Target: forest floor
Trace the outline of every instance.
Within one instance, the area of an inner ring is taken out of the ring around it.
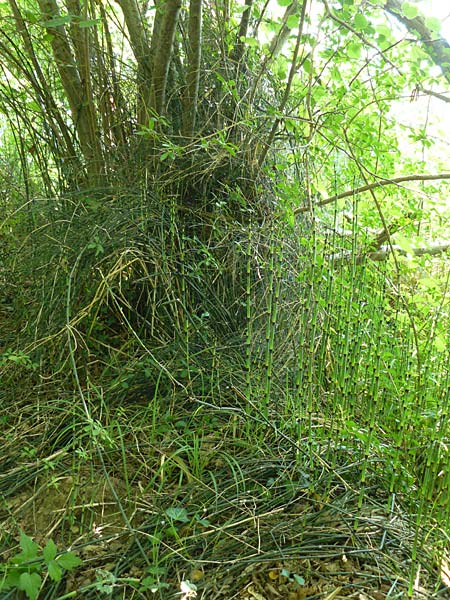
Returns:
[[[252,418],[242,409],[177,398],[161,401],[144,390],[129,403],[90,400],[91,422],[85,418],[77,392],[69,393],[54,378],[46,383],[32,372],[18,368],[16,379],[11,378],[0,389],[2,431],[0,435],[0,551],[4,578],[13,572],[21,531],[41,549],[38,558],[20,568],[40,575],[38,596],[27,596],[49,600],[72,598],[139,598],[227,600],[337,600],[350,597],[359,600],[381,600],[397,598],[434,599],[449,598],[450,570],[442,552],[433,547],[433,531],[418,531],[413,517],[402,508],[404,501],[386,493],[385,464],[371,456],[364,488],[361,484],[361,459],[348,453],[342,440],[330,439],[327,444],[342,449],[342,460],[326,461],[326,447],[312,446],[301,431],[294,437],[295,426]],[[49,539],[53,541],[60,552],[73,551],[81,560],[81,565],[54,581],[42,552]],[[0,593],[1,598],[24,598],[24,593],[6,586]],[[2,308],[2,324],[8,322],[9,312]],[[316,415],[314,427],[328,426]]]
[[[159,439],[149,443],[151,420],[143,418],[143,406],[122,407],[115,425],[120,442],[105,439],[94,450],[68,444],[69,429],[63,429],[55,411],[56,401],[38,417],[30,395],[27,402],[11,404],[4,389],[2,399],[4,425],[0,454],[0,473],[3,566],[17,550],[18,531],[23,531],[41,547],[51,538],[59,549],[71,549],[82,559],[82,566],[67,573],[61,582],[50,582],[42,565],[43,587],[39,598],[185,598],[253,600],[293,600],[354,598],[358,600],[381,600],[393,598],[449,598],[445,564],[431,548],[418,547],[415,526],[395,503],[391,507],[380,482],[373,478],[363,491],[356,485],[358,465],[347,461],[328,469],[325,461],[319,460],[310,473],[304,459],[300,461],[287,437],[270,430],[250,448],[244,423],[217,410],[171,413],[159,427]]]

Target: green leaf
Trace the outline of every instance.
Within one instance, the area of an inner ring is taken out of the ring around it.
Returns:
[[[293,574],[293,578],[298,585],[300,586],[304,586],[305,584],[305,579],[302,577],[296,574]]]
[[[360,57],[361,53],[362,47],[360,43],[352,42],[348,45],[347,50],[348,57],[353,59],[357,59]]]
[[[53,560],[48,563],[48,572],[49,576],[53,581],[58,582],[61,580],[63,572],[63,568],[61,566],[57,561]]]
[[[284,6],[282,7],[289,6],[292,2],[292,0],[277,0],[277,4],[280,6]]]
[[[404,2],[401,7],[401,12],[404,17],[408,19],[413,19],[417,16],[419,12],[417,7],[407,2]]]
[[[286,22],[287,27],[290,29],[292,29],[298,26],[299,22],[299,16],[297,15],[293,15],[289,16]]]
[[[41,25],[46,28],[56,28],[64,25],[69,23],[73,21],[74,17],[73,15],[63,15],[65,16],[61,16],[55,17],[47,21],[42,22]]]
[[[168,509],[167,508],[166,513],[167,517],[174,521],[178,521],[183,523],[187,523],[190,520],[187,514],[187,512],[185,508],[181,507],[173,507]]]
[[[425,19],[425,23],[426,27],[432,31],[434,33],[439,34],[441,30],[441,24],[442,24],[441,20],[435,17],[426,17]]]
[[[61,567],[67,570],[70,570],[82,564],[82,560],[72,552],[67,552],[58,557],[57,562]]]
[[[388,38],[392,35],[392,31],[390,27],[388,25],[384,24],[380,24],[375,26],[375,28],[376,32]]]
[[[99,18],[95,19],[81,20],[78,22],[78,26],[81,28],[86,28],[96,26],[100,23],[101,23],[101,19]]]
[[[41,578],[39,574],[35,573],[22,573],[20,576],[18,588],[24,592],[29,600],[36,600],[38,596],[41,583]]]
[[[21,532],[19,545],[22,550],[22,554],[25,560],[30,560],[36,558],[38,554],[39,548],[37,544],[28,536],[23,532]]]
[[[257,38],[241,36],[240,39],[241,42],[245,44],[249,47],[259,47],[260,44]]]
[[[355,15],[354,22],[354,28],[358,31],[364,31],[368,26],[368,22],[367,18],[363,15],[359,13]]]
[[[43,550],[43,555],[44,559],[47,564],[52,561],[56,558],[57,550],[56,544],[52,540],[48,540],[47,544],[46,545]]]

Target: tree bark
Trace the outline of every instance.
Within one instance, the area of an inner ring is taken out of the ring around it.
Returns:
[[[73,55],[64,25],[48,26],[47,30],[51,35],[51,46],[61,80],[71,112],[72,118],[77,132],[81,150],[86,163],[86,170],[89,182],[95,185],[101,180],[104,170],[100,143],[95,126],[95,115],[91,114],[94,108],[89,102],[88,95],[87,82],[82,80]],[[38,0],[42,15],[47,21],[60,16],[56,0]]]
[[[150,104],[152,110],[159,115],[163,115],[165,111],[166,94],[169,69],[172,55],[176,28],[181,7],[181,0],[167,0],[162,8],[164,13],[158,44],[154,58],[154,67],[152,77]]]
[[[187,52],[186,94],[184,99],[183,114],[183,136],[187,138],[192,137],[195,129],[200,73],[201,52],[202,38],[202,0],[191,0],[190,7],[188,29]]]

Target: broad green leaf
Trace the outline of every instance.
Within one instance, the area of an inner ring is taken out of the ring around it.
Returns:
[[[245,44],[249,47],[259,47],[259,42],[257,38],[241,36],[240,41]]]
[[[41,578],[39,574],[35,573],[22,573],[20,576],[18,588],[24,592],[29,600],[36,600],[38,596],[41,583]]]
[[[380,24],[375,26],[375,31],[381,35],[383,35],[387,38],[391,36],[392,35],[392,31],[390,27],[388,25],[384,24]]]
[[[363,15],[359,13],[355,15],[354,22],[354,28],[358,31],[363,31],[367,28],[368,24],[368,22],[367,18]]]
[[[82,564],[82,560],[72,552],[67,552],[58,557],[57,562],[60,566],[67,570],[70,570]]]
[[[184,523],[189,522],[189,517],[188,517],[186,509],[182,507],[173,507],[166,510],[166,512],[167,517],[168,517],[174,521],[178,521]]]
[[[286,22],[287,27],[290,29],[292,29],[298,26],[299,22],[299,16],[297,15],[293,15],[289,16]]]
[[[303,63],[303,69],[304,69],[306,73],[311,74],[312,70],[312,65],[310,60],[309,59],[305,59]]]
[[[39,549],[38,545],[28,536],[23,532],[21,532],[19,545],[22,550],[22,554],[25,559],[28,560],[36,558],[38,553]]]
[[[63,568],[61,566],[57,561],[53,560],[48,563],[48,572],[49,576],[53,581],[57,582],[61,580],[63,572]]]
[[[418,16],[419,11],[417,7],[407,2],[404,2],[401,7],[401,12],[404,17],[408,19],[413,19]]]
[[[101,23],[101,19],[98,18],[96,19],[81,20],[78,22],[78,26],[81,28],[86,28],[96,26],[100,23]]]
[[[434,33],[440,33],[442,24],[441,20],[435,17],[426,17],[425,19],[425,23],[426,27],[432,31]]]
[[[50,539],[47,543],[43,550],[43,555],[44,559],[47,564],[56,558],[57,550],[56,544]]]
[[[61,16],[55,17],[47,21],[42,22],[41,25],[46,28],[54,28],[62,26],[69,23],[73,21],[74,18],[73,15],[63,15],[65,16]]]
[[[444,337],[440,335],[437,335],[434,340],[435,347],[438,352],[443,352],[447,350],[447,343]]]
[[[361,55],[361,53],[362,47],[360,43],[352,42],[348,45],[347,50],[348,57],[354,59],[358,59]]]
[[[292,4],[292,0],[277,0],[277,4],[280,6],[290,6],[288,5]]]

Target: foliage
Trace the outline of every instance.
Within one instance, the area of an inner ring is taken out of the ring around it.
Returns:
[[[38,490],[66,491],[60,524],[45,524],[82,545],[111,544],[114,571],[98,551],[96,579],[81,588],[86,597],[104,594],[192,594],[201,586],[204,566],[260,556],[273,562],[282,552],[307,555],[319,534],[332,549],[366,534],[360,523],[375,509],[391,516],[399,504],[404,528],[396,538],[408,538],[408,574],[393,575],[385,595],[401,580],[400,594],[413,592],[421,552],[431,545],[441,561],[448,534],[448,408],[449,404],[448,179],[441,129],[423,100],[447,105],[440,86],[447,83],[446,42],[424,43],[437,33],[437,23],[422,18],[411,3],[304,2],[188,4],[174,0],[152,6],[121,0],[117,4],[12,0],[1,6],[0,54],[4,71],[0,86],[2,219],[0,223],[1,400],[5,405],[2,485],[10,529],[16,521],[15,496],[22,487],[34,483],[37,503],[44,502]],[[23,533],[20,555],[6,561],[3,583],[35,597],[46,579],[58,583],[67,553],[57,556],[54,542],[41,549]],[[316,596],[324,590],[307,588],[312,576],[303,563],[271,565],[269,579]],[[337,540],[324,529],[336,530],[337,519],[346,533]],[[183,577],[188,564],[199,579]],[[291,536],[289,518],[298,530]],[[112,544],[121,535],[121,549]]]
[[[17,589],[23,591],[29,600],[37,600],[42,584],[42,576],[43,572],[53,581],[57,582],[61,580],[65,571],[69,571],[81,565],[82,561],[72,552],[65,552],[58,554],[56,544],[50,539],[41,551],[38,545],[22,531],[19,544],[21,549],[20,553],[10,558],[2,567],[2,572],[0,584],[0,590],[7,591],[11,589]]]

